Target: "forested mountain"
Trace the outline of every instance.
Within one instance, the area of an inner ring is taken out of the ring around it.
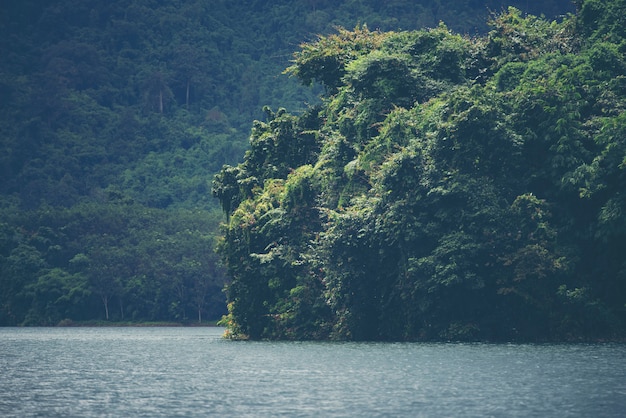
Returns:
[[[180,1],[136,0],[8,0],[0,6],[0,306],[0,325],[53,325],[62,320],[87,320],[91,319],[187,321],[218,317],[226,311],[222,289],[226,277],[213,250],[221,215],[217,200],[211,196],[211,180],[224,164],[238,165],[247,149],[253,119],[265,120],[253,126],[253,145],[263,125],[289,116],[281,111],[264,119],[263,106],[288,108],[296,122],[315,132],[321,124],[306,107],[322,103],[317,95],[325,93],[324,104],[346,80],[336,79],[331,87],[317,71],[299,74],[321,82],[310,88],[282,73],[300,43],[337,32],[337,27],[354,28],[384,39],[378,32],[435,28],[441,19],[455,32],[474,36],[486,32],[488,11],[500,11],[510,3],[531,13],[544,13],[552,18],[574,10],[568,0],[524,1],[354,1],[297,0],[255,1],[198,0]],[[285,170],[316,161],[321,144],[317,135],[308,155],[295,154],[277,165],[276,175],[258,165],[266,178],[285,177]],[[352,195],[367,186],[355,183],[341,195],[341,206],[349,207]],[[232,202],[221,201],[231,212],[241,199],[233,196]],[[372,133],[354,132],[364,145]],[[448,91],[447,81],[429,94]],[[410,110],[410,102],[393,104]],[[521,69],[510,69],[514,81]],[[437,71],[424,61],[424,71]],[[590,196],[601,186],[588,187]],[[339,31],[340,39],[350,32]],[[395,88],[402,90],[402,78]]]
[[[545,341],[623,339],[626,334],[626,46],[626,1],[578,0],[578,13],[559,22],[523,14],[513,7],[493,18],[487,35],[467,37],[453,32],[445,25],[414,31],[374,31],[362,25],[303,44],[287,72],[307,85],[317,81],[325,87],[323,102],[301,114],[267,109],[266,121],[254,123],[250,147],[240,165],[223,167],[212,188],[229,218],[219,249],[232,280],[227,287],[229,315],[223,320],[233,338],[308,339]]]

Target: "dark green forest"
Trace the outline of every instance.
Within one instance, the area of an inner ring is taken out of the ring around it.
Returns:
[[[3,1],[0,12],[0,325],[52,325],[92,320],[201,322],[228,314],[232,336],[256,338],[428,339],[612,337],[623,334],[624,312],[623,131],[624,78],[623,1],[481,1],[278,0],[274,1],[41,0]],[[219,230],[226,211],[228,224]]]
[[[266,119],[253,124],[250,147],[241,163],[222,168],[212,188],[229,220],[218,248],[231,279],[226,286],[229,313],[223,320],[232,338],[421,341],[437,340],[488,341],[594,341],[626,337],[626,4],[626,0],[576,2],[577,12],[559,20],[535,17],[512,7],[491,17],[486,34],[460,34],[442,23],[432,28],[406,31],[378,31],[362,24],[302,43],[286,73],[306,84],[319,83],[324,87],[323,101],[300,114],[266,107]]]

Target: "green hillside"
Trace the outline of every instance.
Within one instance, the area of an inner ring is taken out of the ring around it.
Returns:
[[[227,288],[229,315],[223,319],[232,338],[271,339],[558,341],[622,339],[626,336],[626,79],[625,1],[578,1],[579,13],[560,22],[526,15],[513,7],[492,19],[486,36],[461,36],[444,25],[416,31],[372,31],[363,26],[319,38],[301,46],[287,72],[308,85],[314,80],[324,85],[326,93],[321,104],[300,115],[268,108],[266,121],[254,123],[250,148],[241,164],[225,167],[215,179],[214,190],[230,220],[218,249],[232,279]]]
[[[175,1],[139,0],[24,0],[3,2],[0,14],[0,319],[0,325],[54,325],[63,320],[158,321],[194,321],[219,318],[226,310],[222,287],[228,278],[213,251],[223,217],[218,201],[211,195],[211,181],[224,164],[236,166],[250,147],[249,138],[254,119],[270,123],[261,109],[268,104],[271,109],[286,108],[299,120],[309,105],[320,104],[324,87],[317,83],[311,88],[282,73],[301,43],[316,39],[317,34],[337,33],[337,27],[353,28],[361,24],[384,32],[436,27],[440,19],[458,33],[473,35],[485,32],[488,12],[503,10],[509,1],[341,1],[307,0],[247,1],[203,0]],[[529,11],[555,17],[575,9],[567,0],[541,2],[513,1],[509,3]],[[313,150],[297,164],[313,162],[318,152]],[[312,131],[319,126],[312,117]]]

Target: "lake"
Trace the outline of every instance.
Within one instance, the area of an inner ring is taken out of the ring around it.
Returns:
[[[626,408],[626,344],[589,344],[546,345],[516,344],[273,342],[238,342],[221,339],[223,329],[206,327],[188,328],[167,327],[157,328],[130,327],[126,328],[0,328],[0,417],[44,416],[48,417],[135,416],[198,416],[267,417],[271,416],[448,417],[622,417]]]

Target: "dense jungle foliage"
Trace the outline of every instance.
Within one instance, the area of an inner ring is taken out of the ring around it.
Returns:
[[[526,15],[513,7],[491,19],[489,32],[483,36],[461,36],[444,25],[413,31],[378,31],[359,26],[303,43],[286,72],[305,83],[320,82],[326,90],[322,103],[300,114],[266,108],[266,121],[254,123],[250,148],[241,164],[224,167],[214,182],[214,191],[229,219],[219,249],[231,278],[227,288],[229,314],[223,319],[232,338],[395,340],[450,340],[533,341],[623,339],[626,329],[626,1],[579,0],[577,14],[558,21]]]
[[[338,37],[343,50],[351,36],[372,52],[371,64],[386,63],[379,70],[399,77],[380,77],[368,70],[369,64],[355,60],[357,50],[328,61],[339,65],[334,72],[298,65],[300,78],[325,82],[311,89],[283,73],[299,43],[336,32],[336,27],[412,30],[436,26],[441,19],[458,33],[486,33],[488,11],[498,11],[511,4],[533,13],[554,17],[575,9],[569,1],[277,0],[267,1],[188,0],[24,0],[3,2],[0,13],[0,325],[54,325],[60,322],[106,319],[111,321],[197,321],[218,318],[227,311],[222,288],[227,278],[213,249],[222,216],[218,201],[211,196],[211,180],[225,163],[234,166],[222,172],[234,176],[247,148],[252,119],[264,119],[263,106],[289,108],[293,116],[280,112],[253,127],[253,147],[245,163],[250,196],[227,190],[235,184],[225,180],[222,203],[231,213],[244,199],[250,207],[258,203],[258,189],[265,179],[281,190],[290,171],[318,177],[321,168],[312,169],[322,155],[334,164],[337,178],[326,186],[329,218],[309,206],[281,204],[291,214],[275,225],[274,236],[293,222],[291,245],[282,239],[272,252],[301,250],[319,230],[327,251],[341,242],[339,223],[331,231],[329,222],[331,212],[356,226],[371,205],[370,196],[358,212],[355,197],[370,188],[388,155],[402,144],[391,133],[374,141],[390,103],[397,107],[398,129],[405,129],[402,117],[409,121],[413,97],[439,97],[470,77],[492,78],[491,74],[472,74],[480,64],[464,64],[463,70],[452,76],[456,59],[483,59],[484,53],[468,52],[479,45],[448,34],[431,44],[439,52],[423,54],[400,52],[403,35],[396,35],[397,48],[374,49],[369,40],[382,44],[389,35],[361,28],[354,34],[340,30]],[[276,277],[276,286],[316,293],[324,308],[315,306],[311,322],[321,321],[320,338],[332,321],[330,310],[347,309],[349,293],[328,306],[319,281],[323,273],[312,268],[313,259],[285,270],[293,278]],[[290,147],[291,156],[258,151],[262,130],[271,137],[279,125],[303,140],[304,154]],[[303,112],[308,104],[320,104],[318,96],[326,87],[343,129],[326,140],[316,132],[323,126],[316,112]],[[590,201],[612,194],[604,185],[603,161],[582,174]],[[520,35],[519,46],[504,34],[490,48],[503,48],[506,54],[493,50],[488,59],[518,52],[527,42],[544,41],[543,29]],[[510,65],[498,78],[505,87],[499,98],[522,77],[522,67]],[[598,290],[581,284],[563,290],[589,299],[592,304]],[[609,38],[598,60],[620,53],[618,41]],[[292,311],[287,307],[253,308],[265,321],[267,313]],[[311,216],[310,232],[292,216],[302,206],[302,216]],[[426,83],[403,89],[421,70]],[[609,104],[616,88],[596,87]],[[280,336],[278,331],[248,332],[252,336]],[[236,275],[229,293],[246,280]],[[605,128],[605,140],[619,127]],[[234,314],[241,326],[248,326],[241,314]],[[356,161],[359,146],[369,151]],[[356,90],[352,94],[342,85],[349,82]],[[328,275],[328,280],[339,281],[338,272]],[[351,125],[349,113],[362,120]],[[352,111],[341,101],[355,101]],[[259,297],[275,305],[274,296]],[[387,258],[377,271],[395,261]],[[301,137],[299,129],[305,128],[312,133]],[[334,142],[338,158],[330,158]],[[289,334],[304,338],[313,332]],[[276,260],[263,267],[278,268]],[[338,251],[326,257],[343,257]],[[296,315],[305,315],[305,304]],[[448,33],[440,27],[433,34]]]

